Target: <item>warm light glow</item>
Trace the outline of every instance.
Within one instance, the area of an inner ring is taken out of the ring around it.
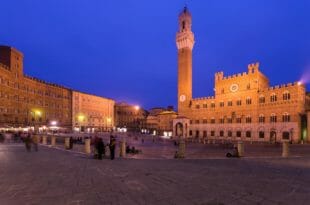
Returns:
[[[297,83],[299,86],[303,84],[302,83],[301,81],[297,81],[299,82]]]
[[[139,110],[140,108],[141,107],[137,105],[135,106],[134,107],[135,110]]]
[[[42,112],[41,114],[41,111],[37,111],[39,110],[35,111],[35,113],[37,116],[41,116]]]
[[[112,119],[111,121],[111,118],[107,118],[107,122],[110,123],[111,123]]]
[[[51,125],[53,126],[57,125],[57,121],[51,121]]]
[[[83,115],[79,115],[78,117],[78,121],[82,122],[83,120],[84,122],[85,116]]]

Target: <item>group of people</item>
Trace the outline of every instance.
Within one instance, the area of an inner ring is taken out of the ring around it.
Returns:
[[[94,143],[95,153],[94,157],[97,159],[102,160],[102,159],[105,155],[106,150],[105,147],[106,147],[102,138],[96,137],[95,138]],[[112,134],[110,137],[110,142],[107,146],[109,147],[110,153],[110,159],[114,161],[115,155],[116,139],[115,138]]]
[[[37,152],[38,151],[38,147],[39,139],[37,135],[33,135],[33,137],[29,132],[23,139],[27,151],[30,152],[33,145],[34,152],[35,151]]]

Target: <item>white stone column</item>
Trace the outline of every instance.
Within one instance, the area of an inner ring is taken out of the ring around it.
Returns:
[[[65,149],[69,149],[70,147],[70,139],[71,138],[67,137],[65,139]]]
[[[56,136],[51,136],[51,146],[55,146],[56,144]]]
[[[124,139],[120,142],[120,157],[125,157],[126,155],[126,143]]]
[[[91,153],[90,140],[91,139],[86,139],[84,140],[85,144],[85,152],[86,154],[90,154]]]
[[[42,137],[42,144],[45,145],[47,144],[47,137],[48,136],[44,135]]]
[[[285,141],[284,141],[282,145],[282,157],[288,157],[289,155],[289,142]]]
[[[238,149],[238,153],[239,157],[243,157],[244,155],[244,143],[242,141],[238,141],[237,147]]]
[[[179,143],[179,147],[177,157],[180,158],[185,158],[185,141],[182,137],[182,139],[180,139]]]

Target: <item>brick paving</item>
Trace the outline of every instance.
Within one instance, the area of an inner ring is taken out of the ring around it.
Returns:
[[[113,161],[107,159],[101,160],[95,160],[87,155],[39,146],[39,152],[26,153],[23,144],[0,144],[0,204],[8,205],[23,204],[129,204],[199,204],[209,205],[214,204],[306,204],[310,204],[310,156],[298,156],[285,159],[277,157],[264,158],[218,159],[187,159],[183,160],[167,159],[124,159],[118,158]]]

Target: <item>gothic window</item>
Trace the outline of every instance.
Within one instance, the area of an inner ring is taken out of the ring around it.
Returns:
[[[241,131],[237,131],[236,134],[236,136],[240,138],[241,136]]]
[[[261,114],[259,117],[259,123],[264,123],[265,122],[265,118],[264,115]]]
[[[282,139],[289,140],[290,136],[289,132],[283,132],[282,135]]]
[[[199,109],[200,107],[200,105],[198,104],[196,104],[196,109]]]
[[[283,100],[290,100],[290,93],[287,91],[283,93]]]
[[[246,123],[251,123],[251,118],[252,117],[248,116],[246,118]]]
[[[220,102],[220,107],[224,107],[224,102]]]
[[[232,137],[232,131],[228,131],[227,135],[228,133],[228,137]]]
[[[222,129],[220,132],[220,137],[223,137],[224,135],[224,131]]]
[[[203,104],[203,108],[207,108],[207,104]]]
[[[199,124],[201,122],[199,120],[195,120],[195,124]]]
[[[185,28],[185,21],[182,21],[182,30],[186,29]]]
[[[227,105],[230,106],[232,106],[232,101],[228,101]]]
[[[237,123],[241,123],[241,118],[239,117],[237,117],[236,120]]]
[[[246,104],[249,105],[251,104],[251,99],[252,98],[248,97],[246,99]]]
[[[213,129],[211,132],[211,136],[215,136],[215,131]]]
[[[211,120],[211,124],[214,124],[215,123],[215,119],[213,117]]]
[[[230,124],[232,123],[232,118],[227,118],[227,123],[231,123]]]
[[[276,102],[277,101],[277,97],[275,93],[273,93],[270,97],[270,102]]]
[[[211,108],[215,108],[215,103],[213,101],[211,104]]]
[[[284,113],[282,117],[282,121],[285,122],[290,122],[290,115],[288,113]]]
[[[220,124],[224,124],[224,119],[222,118],[219,120]]]
[[[241,106],[242,105],[241,100],[237,100],[236,104],[238,105],[236,106]]]
[[[263,131],[259,131],[259,138],[264,138],[264,132]]]
[[[247,138],[251,138],[251,131],[246,131],[246,136]]]
[[[207,124],[207,119],[203,119],[203,124]]]
[[[277,122],[277,117],[274,113],[272,114],[271,114],[270,118],[270,122],[274,122],[273,123]]]
[[[265,103],[265,97],[264,96],[260,96],[259,98],[259,102],[260,104]]]

